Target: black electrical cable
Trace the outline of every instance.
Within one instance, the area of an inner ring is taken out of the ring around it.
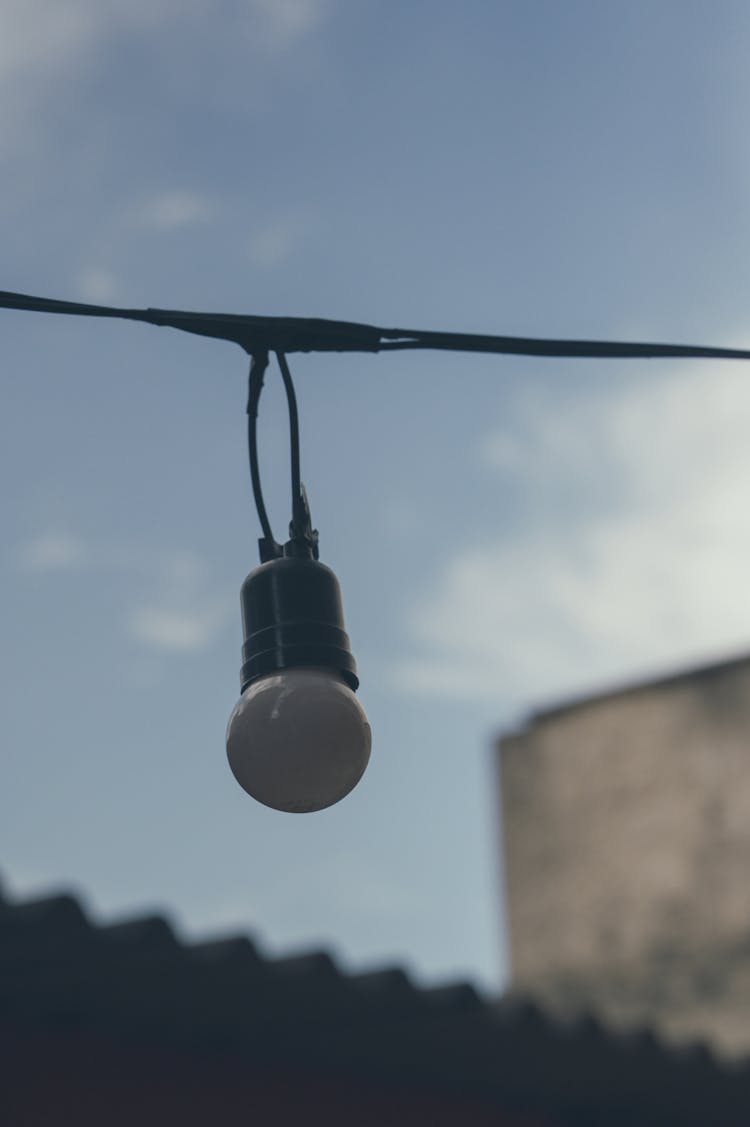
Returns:
[[[295,391],[287,360],[282,351],[276,354],[286,393],[288,408],[290,432],[291,473],[292,493],[292,537],[303,536],[305,532],[306,514],[301,482],[300,457],[300,445],[298,411]]]
[[[47,299],[0,290],[0,307],[41,312],[126,319],[173,328],[238,344],[251,355],[271,352],[316,351],[369,352],[428,349],[475,352],[479,353],[581,358],[667,358],[750,359],[750,350],[675,344],[549,339],[380,328],[366,324],[310,318],[275,317],[153,309],[129,309]]]
[[[274,539],[263,496],[260,478],[257,439],[257,422],[259,401],[263,386],[264,374],[268,364],[268,354],[262,353],[253,356],[251,360],[249,379],[247,411],[248,421],[248,449],[252,489],[256,509],[268,550],[271,555],[276,554],[272,547],[277,543]]]
[[[248,420],[248,449],[251,479],[254,502],[263,533],[261,544],[261,554],[263,561],[281,555],[282,549],[274,537],[263,496],[260,475],[257,435],[257,423],[259,403],[269,359],[267,353],[259,353],[252,356],[249,378],[247,410]],[[286,394],[289,420],[292,500],[292,521],[290,527],[291,539],[303,542],[309,539],[314,546],[313,534],[309,526],[309,514],[301,481],[299,420],[296,395],[290,370],[284,353],[277,352],[277,358]]]

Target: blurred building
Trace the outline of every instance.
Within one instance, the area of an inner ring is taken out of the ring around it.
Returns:
[[[513,987],[539,1000],[549,1012],[567,1015],[590,1009],[618,1027],[648,1024],[670,1038],[704,1038],[718,1050],[733,1054],[750,1049],[750,656],[577,701],[536,714],[522,730],[502,738],[499,745],[507,911]]]

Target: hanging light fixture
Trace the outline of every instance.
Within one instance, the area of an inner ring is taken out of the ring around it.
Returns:
[[[248,442],[253,495],[263,534],[259,542],[261,564],[246,577],[241,593],[244,642],[240,697],[227,727],[227,754],[232,771],[241,787],[264,805],[287,812],[312,812],[331,806],[347,795],[362,777],[370,758],[371,732],[364,710],[354,694],[359,683],[344,624],[339,585],[335,574],[318,559],[318,534],[312,527],[306,492],[301,481],[298,414],[293,383],[284,353],[276,353],[286,392],[290,426],[292,510],[288,541],[282,546],[274,539],[262,495],[257,446],[257,412],[268,356],[265,352],[252,356],[248,401]]]

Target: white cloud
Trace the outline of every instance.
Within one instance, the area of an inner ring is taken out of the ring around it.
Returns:
[[[124,633],[151,651],[194,653],[209,647],[231,618],[235,599],[214,592],[205,562],[192,551],[161,550],[124,544],[87,541],[69,532],[56,530],[40,534],[18,548],[16,555],[19,565],[25,572],[41,574],[85,569],[97,581],[125,580],[131,593],[122,590],[122,600],[133,599],[132,590],[137,591],[132,608],[124,617]]]
[[[88,559],[87,545],[79,538],[64,532],[48,532],[32,539],[20,548],[18,556],[22,570],[39,573],[67,570],[75,570],[85,565]]]
[[[54,77],[55,72],[70,69],[94,49],[125,34],[139,33],[152,34],[158,27],[173,24],[181,28],[187,19],[206,30],[215,28],[217,19],[222,22],[225,34],[237,34],[239,21],[248,20],[268,45],[283,47],[314,32],[325,19],[331,9],[331,0],[247,0],[238,7],[219,1],[210,12],[200,0],[63,0],[0,0],[0,84],[20,78],[30,81]]]
[[[20,138],[26,140],[36,119],[36,109],[53,95],[59,100],[62,89],[69,80],[75,81],[86,60],[93,59],[106,43],[117,38],[123,31],[148,30],[174,8],[174,0],[132,0],[10,0],[0,0],[0,141],[7,143]]]
[[[88,65],[102,62],[101,56],[126,37],[172,37],[188,28],[193,36],[223,44],[226,56],[226,43],[242,43],[248,49],[275,55],[307,39],[323,22],[331,7],[331,0],[245,0],[239,4],[221,0],[208,7],[203,0],[0,0],[0,143],[29,139],[34,111],[54,97],[59,100],[68,84],[76,85]],[[185,74],[185,80],[194,83],[193,71]]]
[[[1,0],[0,5],[0,20],[3,24],[0,39],[0,83],[32,71],[41,71],[63,60],[72,60],[96,38],[97,28],[96,5],[86,0],[68,0],[63,4],[50,0]]]
[[[330,0],[248,0],[247,9],[253,20],[258,20],[264,38],[269,45],[279,48],[284,48],[315,31],[328,15],[331,5]]]
[[[636,386],[550,409],[542,403],[526,401],[507,424],[487,437],[481,448],[485,464],[510,478],[511,488],[539,497],[545,488],[567,498],[569,509],[541,525],[530,517],[514,538],[467,549],[450,561],[434,589],[419,603],[408,624],[415,653],[397,669],[397,682],[411,690],[501,700],[516,706],[750,648],[750,609],[747,598],[747,574],[750,563],[750,445],[747,440],[750,411],[750,382],[745,367],[700,365]],[[576,505],[576,493],[593,488],[599,503]]]
[[[160,230],[169,230],[187,227],[206,220],[211,215],[211,209],[207,201],[197,194],[188,190],[175,190],[159,194],[145,201],[135,212],[134,221],[138,224]]]
[[[170,587],[172,591],[178,591],[189,594],[202,584],[206,578],[206,568],[205,561],[195,553],[189,550],[178,551],[173,550],[158,554],[158,566],[164,580]]]
[[[96,303],[111,303],[117,300],[118,294],[118,284],[114,275],[107,270],[92,266],[83,268],[78,274],[76,281],[78,292],[81,298],[86,301]]]
[[[169,19],[179,19],[185,5],[178,0],[64,0],[0,0],[0,83],[19,80],[27,87],[43,82],[51,83],[64,71],[70,72],[87,55],[107,41],[134,31],[151,32],[155,26]]]
[[[131,637],[147,646],[159,650],[189,654],[199,652],[210,646],[222,630],[228,619],[227,608],[221,604],[197,605],[172,607],[157,603],[137,607],[128,618],[128,632]]]
[[[177,552],[173,551],[152,556],[149,561],[149,578],[156,581],[156,591],[138,603],[127,615],[125,626],[129,636],[151,650],[185,654],[196,653],[208,648],[219,635],[231,617],[232,600],[211,592],[205,562],[192,551]]]
[[[152,592],[135,605],[126,618],[125,628],[129,636],[151,650],[186,654],[199,652],[210,646],[230,619],[233,601],[222,596],[216,596],[211,590],[205,562],[191,551],[171,552],[152,554],[145,562]]]
[[[251,234],[249,242],[249,249],[251,260],[261,267],[274,267],[285,263],[297,249],[306,232],[306,223],[299,215],[289,215],[271,220]]]

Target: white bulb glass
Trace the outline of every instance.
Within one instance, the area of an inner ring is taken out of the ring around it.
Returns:
[[[360,780],[368,764],[371,747],[371,731],[365,712],[351,689],[338,674],[325,668],[301,667],[285,669],[266,675],[251,683],[242,695],[230,717],[227,730],[227,753],[231,769],[240,786],[261,803],[280,811],[300,813],[321,810],[334,804],[347,795]]]

